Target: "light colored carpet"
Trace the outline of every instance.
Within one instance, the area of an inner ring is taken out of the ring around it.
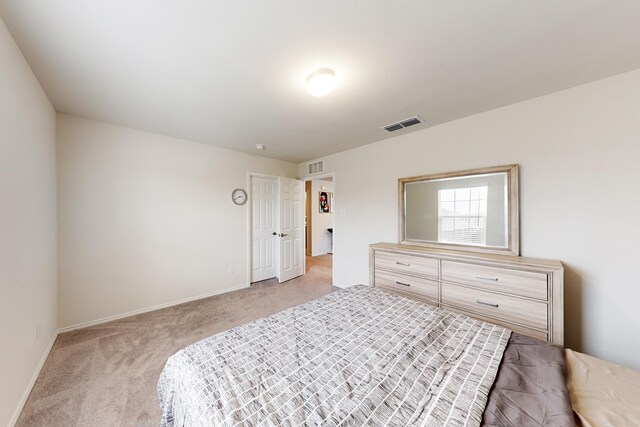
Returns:
[[[269,280],[254,284],[250,288],[179,305],[63,334],[58,337],[18,421],[17,426],[94,426],[158,426],[161,414],[156,393],[157,380],[167,358],[185,346],[214,334],[322,296],[332,291],[331,268],[331,255],[307,258],[307,274],[282,284]]]

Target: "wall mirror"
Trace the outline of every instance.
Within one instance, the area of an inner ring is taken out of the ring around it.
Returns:
[[[399,243],[447,249],[494,253],[519,256],[518,164],[487,168],[405,178],[399,179]]]

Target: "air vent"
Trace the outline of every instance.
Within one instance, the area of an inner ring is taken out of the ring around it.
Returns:
[[[415,117],[408,118],[398,122],[384,126],[381,128],[388,132],[392,132],[409,127],[418,124],[425,122],[418,116],[413,116]]]
[[[398,130],[403,129],[403,127],[402,125],[398,123],[399,124],[394,124],[387,126],[384,127],[385,130],[389,132],[392,132]]]
[[[311,175],[323,172],[324,170],[324,165],[322,160],[317,162],[309,163],[308,166],[308,174]]]

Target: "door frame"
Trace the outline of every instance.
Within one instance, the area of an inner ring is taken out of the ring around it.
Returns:
[[[280,176],[261,173],[247,172],[246,180],[247,194],[247,198],[248,204],[246,210],[247,241],[247,264],[246,268],[247,278],[247,288],[252,284],[252,263],[253,259],[252,252],[252,210],[251,206],[252,200],[252,177],[274,179],[278,181],[278,199],[279,197],[279,188],[280,184],[279,180]],[[280,274],[279,249],[279,243],[276,252],[276,269],[277,273],[276,278],[279,278]],[[280,215],[279,210],[277,215]]]
[[[305,260],[307,256],[311,256],[312,252],[312,246],[313,242],[312,235],[312,228],[313,224],[312,217],[313,212],[312,211],[313,207],[312,205],[313,201],[311,191],[312,185],[312,181],[304,181],[305,185],[305,251]]]
[[[329,173],[324,173],[310,176],[306,176],[300,179],[305,182],[309,181],[320,180],[327,178],[332,178],[334,189],[334,194],[336,191],[336,178],[334,172],[327,172]],[[332,260],[336,261],[335,260],[335,243],[336,217],[338,214],[334,207],[333,227],[334,231],[333,236],[332,255]],[[335,275],[336,269],[335,265],[336,263],[332,261],[332,285],[335,286]],[[305,272],[306,270],[306,264],[305,266]],[[313,198],[312,201],[313,204]],[[306,233],[305,236],[306,239]]]
[[[247,239],[246,243],[247,257],[247,262],[246,269],[247,279],[246,286],[250,288],[252,275],[252,233],[251,210],[251,204],[246,207],[246,219]],[[252,190],[251,179],[253,177],[272,178],[277,179],[281,176],[254,172],[246,172],[246,182],[248,203],[251,203]],[[335,173],[331,172],[310,176],[306,176],[302,178],[292,178],[301,180],[304,182],[327,178],[332,178],[334,185],[334,194],[335,192],[335,185],[336,180]],[[336,271],[335,262],[332,262],[332,283],[335,287],[335,273]],[[306,251],[303,260],[303,268],[306,275]],[[334,238],[337,220],[336,222],[336,217],[334,216],[333,226],[334,230]],[[334,239],[333,254],[332,256],[335,261],[335,237]],[[278,258],[278,273],[277,278],[279,279],[280,273],[279,268],[280,262]],[[306,233],[304,233],[305,239],[306,246]],[[279,259],[279,247],[278,249],[278,257]],[[335,209],[333,214],[336,215]]]

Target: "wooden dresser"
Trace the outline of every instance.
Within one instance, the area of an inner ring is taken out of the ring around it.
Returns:
[[[370,285],[391,291],[476,318],[504,326],[514,331],[562,345],[564,340],[563,309],[563,266],[559,261],[511,256],[433,249],[416,246],[382,243],[370,245]]]

